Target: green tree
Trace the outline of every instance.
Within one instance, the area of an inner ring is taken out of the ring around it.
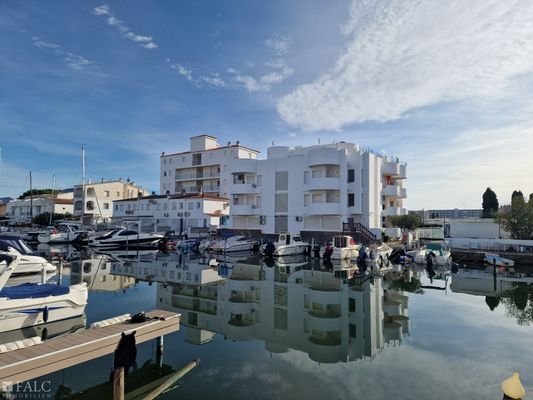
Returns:
[[[39,225],[46,226],[50,224],[50,213],[47,212],[39,214],[32,219],[33,224]],[[52,217],[52,223],[53,223],[59,220],[66,219],[67,219],[73,216],[69,213],[65,214],[54,213]]]
[[[422,226],[423,220],[421,216],[417,214],[409,214],[405,215],[397,216],[392,216],[388,217],[388,221],[392,226],[402,228],[402,229],[413,230],[421,226]]]
[[[526,202],[521,191],[514,191],[512,197],[510,211],[498,215],[498,220],[504,229],[511,233],[512,238],[526,240],[532,236],[533,232],[533,202],[531,201]]]
[[[31,195],[35,196],[45,194],[60,193],[64,192],[63,191],[55,189],[55,190],[50,188],[46,188],[44,189],[36,189],[28,190],[23,193],[19,196],[19,199],[23,199],[23,198]]]
[[[482,205],[482,210],[483,208],[482,214],[483,218],[491,218],[495,216],[497,212],[499,207],[499,203],[495,192],[488,187],[484,193],[482,197],[483,200]]]

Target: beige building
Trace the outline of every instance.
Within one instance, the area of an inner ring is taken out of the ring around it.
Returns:
[[[102,222],[110,222],[113,212],[113,201],[132,198],[136,198],[140,196],[145,196],[149,193],[129,180],[123,181],[121,179],[112,181],[103,181],[96,183],[89,183],[84,185],[85,192],[82,184],[74,187],[74,217],[83,217],[83,223],[89,225]]]

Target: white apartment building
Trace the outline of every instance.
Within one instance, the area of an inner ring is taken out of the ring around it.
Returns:
[[[230,226],[237,230],[260,230],[264,235],[286,231],[312,235],[327,232],[338,232],[343,230],[343,222],[352,226],[359,223],[366,227],[379,238],[387,216],[408,214],[404,204],[407,197],[405,185],[406,165],[397,159],[381,155],[351,143],[340,142],[331,144],[292,148],[280,146],[269,147],[266,160],[248,159],[235,159],[229,164],[230,180]],[[386,234],[393,236],[400,235],[393,229]]]
[[[206,234],[219,228],[229,216],[229,199],[209,194],[189,194],[187,195],[154,195],[133,199],[117,200],[113,202],[113,221],[144,221],[143,226],[151,226],[152,230],[161,232],[170,231],[191,236],[201,232]]]
[[[73,192],[67,192],[65,193],[56,193],[52,198],[52,195],[34,195],[33,198],[29,197],[29,196],[23,199],[14,199],[7,203],[6,208],[6,216],[11,224],[27,224],[31,222],[31,216],[35,217],[44,213],[73,214]]]
[[[76,185],[74,188],[74,209],[73,213],[75,217],[83,217],[83,223],[89,225],[97,223],[110,221],[113,214],[113,201],[121,199],[128,199],[146,195],[149,193],[129,180],[123,181],[121,180],[107,181],[103,181],[95,183],[88,183],[84,185]]]
[[[205,135],[190,137],[190,150],[171,154],[162,153],[160,160],[160,194],[178,195],[203,193],[228,197],[231,180],[228,164],[235,159],[256,159],[258,151],[241,146],[238,140],[234,145],[230,141],[224,146],[218,144],[216,137]]]

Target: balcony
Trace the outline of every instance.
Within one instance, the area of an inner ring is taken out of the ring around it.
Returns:
[[[308,159],[310,167],[321,165],[340,165],[341,161],[341,152],[336,149],[330,148],[318,148],[309,151]]]
[[[406,179],[407,177],[407,165],[405,164],[401,164],[400,167],[400,173],[398,177],[396,178],[401,179]]]
[[[400,166],[401,166],[399,162],[391,161],[384,161],[382,165],[382,174],[396,177],[400,175]]]
[[[320,203],[311,203],[304,207],[304,214],[309,215],[337,215],[341,213],[340,203],[336,202],[335,203],[331,202],[322,202]]]
[[[312,311],[309,311],[307,319],[309,328],[324,331],[331,331],[340,329],[341,322],[340,313],[334,314],[336,315],[323,314]]]
[[[340,182],[340,178],[336,177],[327,177],[323,178],[310,178],[308,183],[304,184],[304,191],[321,190],[338,190],[341,186]]]
[[[230,194],[252,194],[259,193],[261,192],[261,188],[259,185],[259,188],[256,184],[238,183],[233,183],[230,187]]]
[[[401,187],[397,185],[386,185],[382,190],[382,195],[384,196],[396,198],[406,198],[407,196],[406,189]]]
[[[406,215],[407,213],[407,209],[399,207],[389,207],[382,211],[382,216],[395,216]]]
[[[256,205],[246,204],[240,204],[236,205],[231,205],[230,209],[230,213],[233,215],[253,215],[257,214],[261,211],[260,210]]]
[[[234,159],[229,164],[229,169],[233,174],[246,173],[256,173],[257,169],[257,161],[254,159]]]

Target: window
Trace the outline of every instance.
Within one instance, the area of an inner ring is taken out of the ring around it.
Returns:
[[[192,157],[192,165],[200,165],[202,162],[202,154],[200,153],[196,154],[193,154]]]
[[[172,208],[172,210],[176,210],[177,209],[177,205],[176,202],[172,202],[171,206]]]
[[[184,208],[184,204],[185,203],[181,202],[179,204],[179,209],[183,209]]]
[[[356,338],[356,325],[351,323],[349,325],[349,336],[352,338]]]
[[[283,171],[279,172],[276,172],[275,179],[275,190],[288,190],[288,171]]]
[[[166,211],[168,207],[167,203],[165,202],[163,205],[163,210]]]
[[[110,191],[109,190],[105,190],[104,192],[104,196],[106,197],[110,197]]]
[[[118,197],[120,197],[120,193],[118,190],[116,193],[117,198]]]
[[[163,164],[166,164],[166,159],[163,159]]]
[[[88,201],[86,204],[87,211],[88,210],[90,211],[94,210],[94,203],[92,201]]]
[[[356,310],[356,303],[354,298],[349,298],[349,312],[355,312]]]
[[[109,203],[103,203],[103,209],[108,210],[109,208]]]
[[[173,163],[172,162],[172,159],[169,159],[169,164]]]
[[[164,172],[164,176],[166,177],[167,176],[167,172],[165,170]]]
[[[194,204],[195,203],[191,202],[189,203],[188,204],[188,210],[193,210],[194,208]]]
[[[348,182],[354,182],[355,180],[354,169],[348,169]]]
[[[118,205],[115,205],[115,211],[118,211]]]
[[[196,202],[196,208],[199,209],[200,209],[201,205],[201,203],[200,202]]]
[[[355,197],[353,193],[348,193],[348,207],[353,207],[355,203]]]

